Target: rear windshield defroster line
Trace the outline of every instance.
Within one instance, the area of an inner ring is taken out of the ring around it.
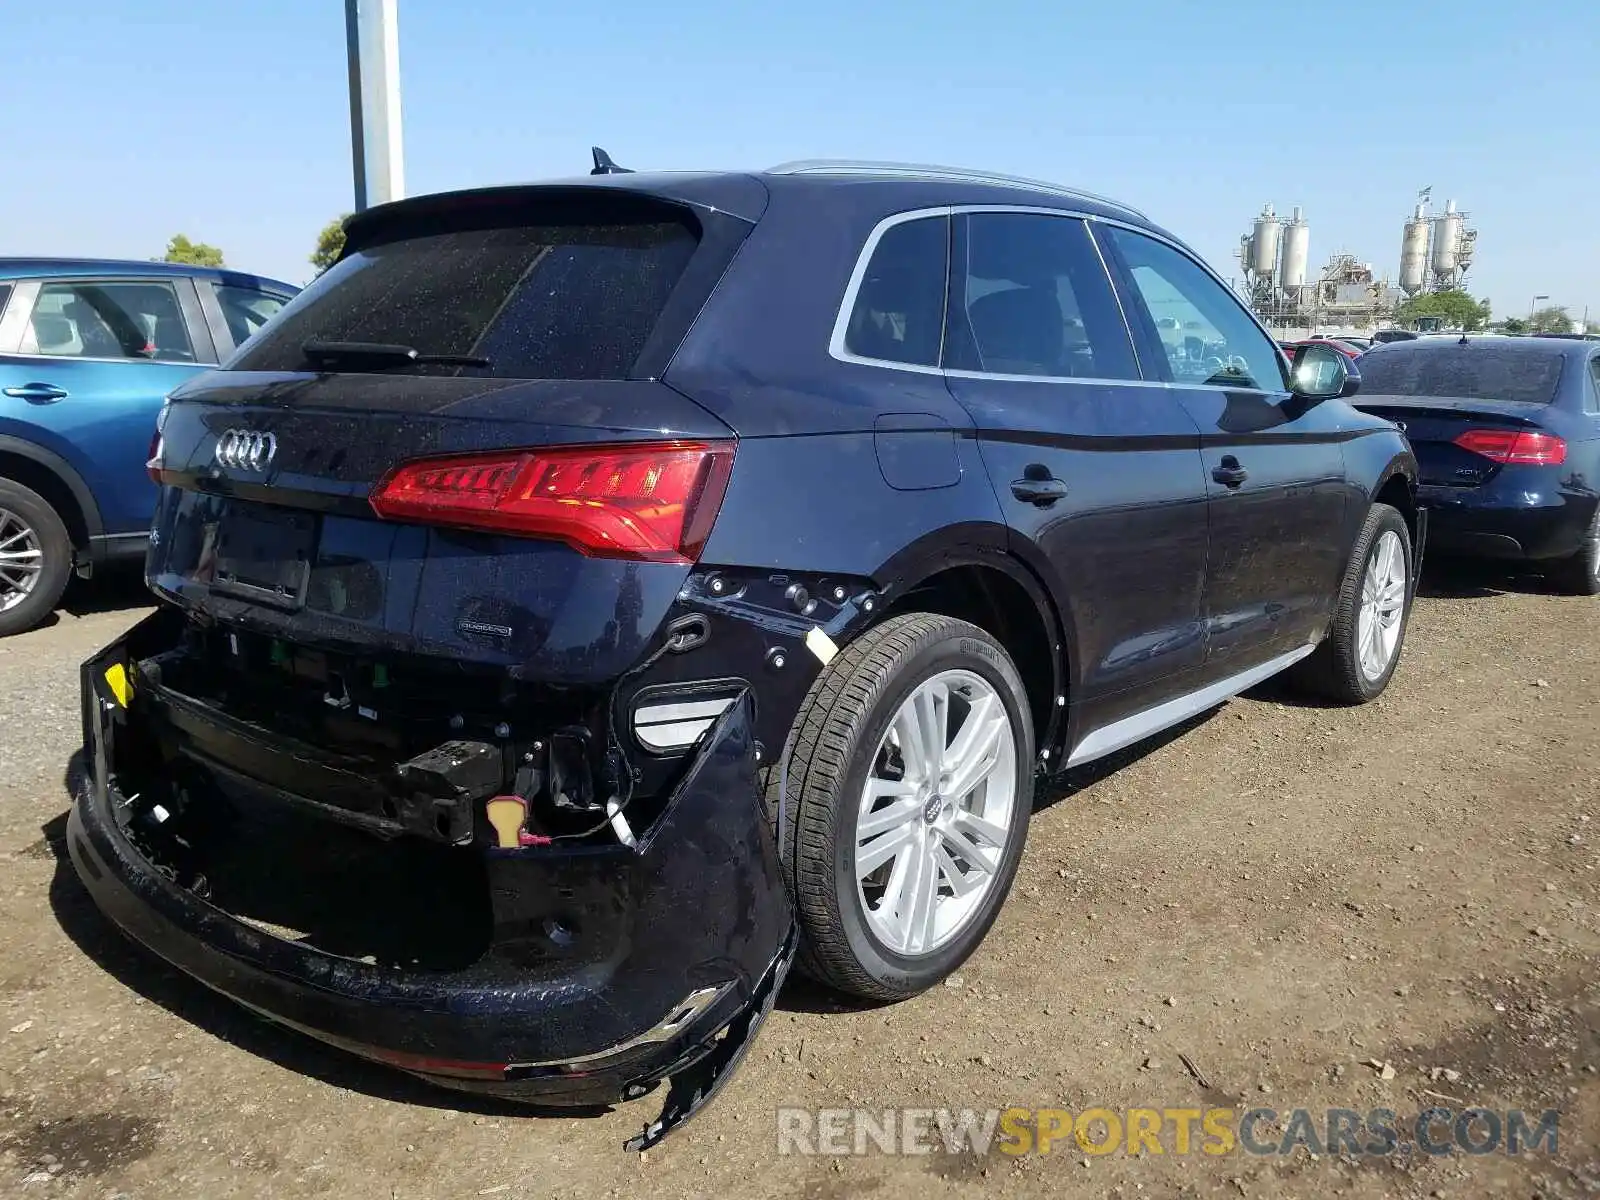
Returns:
[[[316,280],[227,365],[231,370],[282,371],[340,370],[473,375],[525,379],[626,379],[698,245],[698,232],[690,219],[669,219],[659,207],[638,219],[589,224],[568,221],[451,228],[447,222],[429,221],[426,232],[357,249]],[[306,343],[376,344],[414,349],[416,360],[318,362],[307,359]]]

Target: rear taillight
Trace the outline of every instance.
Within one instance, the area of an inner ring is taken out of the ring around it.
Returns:
[[[1469,429],[1455,438],[1453,444],[1503,464],[1544,465],[1561,465],[1566,459],[1566,443],[1562,438],[1548,433],[1497,429]]]
[[[159,484],[163,483],[162,468],[162,455],[164,444],[162,432],[158,431],[153,434],[148,451],[146,467],[148,475],[155,483]]]
[[[660,442],[635,445],[562,447],[427,459],[403,464],[387,475],[370,496],[373,509],[382,518],[561,540],[586,555],[681,563],[695,562],[715,521],[733,464],[733,442]]]

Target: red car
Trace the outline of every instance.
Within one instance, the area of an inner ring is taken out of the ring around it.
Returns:
[[[1360,358],[1364,352],[1361,348],[1338,339],[1332,338],[1319,337],[1292,341],[1283,341],[1278,344],[1292,357],[1294,350],[1301,346],[1310,345],[1330,345],[1353,361]]]

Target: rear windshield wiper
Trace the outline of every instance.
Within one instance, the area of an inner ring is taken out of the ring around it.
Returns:
[[[334,368],[340,366],[367,366],[372,367],[418,365],[431,365],[490,368],[491,360],[480,356],[449,354],[425,354],[410,346],[384,343],[308,340],[301,345],[302,352],[308,361],[321,368]]]

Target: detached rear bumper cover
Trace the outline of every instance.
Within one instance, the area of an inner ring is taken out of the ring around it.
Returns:
[[[797,932],[757,785],[748,695],[722,716],[650,836],[635,849],[522,852],[489,863],[497,920],[536,916],[540,899],[558,894],[607,909],[602,924],[620,931],[611,954],[559,976],[544,970],[519,979],[499,973],[406,971],[340,957],[264,933],[174,883],[141,853],[124,829],[132,805],[117,787],[117,740],[135,735],[107,670],[143,654],[159,626],[157,613],[83,666],[84,721],[91,782],[74,804],[67,838],[74,866],[99,907],[129,936],[205,984],[268,1017],[340,1047],[449,1086],[542,1104],[601,1105],[641,1097],[662,1079],[672,1080],[662,1114],[630,1146],[650,1146],[704,1105],[738,1064],[775,999],[794,954]]]

